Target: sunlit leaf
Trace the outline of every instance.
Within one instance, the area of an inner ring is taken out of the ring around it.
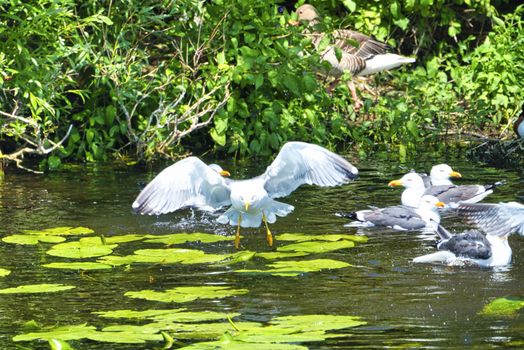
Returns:
[[[57,235],[61,236],[66,235],[80,235],[91,234],[95,232],[93,230],[85,227],[56,227],[54,228],[50,228],[42,230],[23,230],[23,232],[27,234],[42,235]]]
[[[259,257],[268,260],[280,259],[294,257],[306,256],[310,254],[309,253],[303,252],[263,252],[261,253],[256,253],[256,257]]]
[[[77,241],[73,242],[69,242],[57,244],[51,247],[51,249],[47,251],[47,254],[58,257],[73,258],[81,259],[86,258],[97,257],[105,255],[111,254],[117,246],[116,244],[103,244],[99,240],[97,244],[93,241]]]
[[[524,308],[524,301],[522,300],[506,298],[498,298],[485,305],[479,313],[481,315],[487,316],[506,317],[515,317],[520,309]]]
[[[35,284],[31,285],[24,285],[12,288],[0,289],[0,294],[21,294],[42,293],[46,293],[63,291],[68,290],[75,288],[75,286],[71,286],[59,284]]]
[[[48,342],[51,350],[73,350],[73,348],[66,342],[62,340],[56,339],[52,338],[54,339],[49,339]]]
[[[360,235],[338,234],[325,234],[317,235],[313,234],[293,233],[284,233],[278,235],[278,241],[299,241],[297,242],[305,241],[331,241],[331,242],[343,240],[349,240],[361,243],[367,242],[367,237]]]
[[[37,339],[47,340],[52,339],[59,339],[65,341],[70,340],[74,340],[86,338],[90,335],[96,332],[96,328],[92,326],[88,326],[87,324],[83,324],[79,325],[74,325],[58,327],[47,331],[33,332],[28,333],[19,335],[13,337],[13,341],[29,341]]]
[[[156,333],[160,331],[157,329],[150,333],[144,332],[138,332],[137,330],[141,328],[140,326],[128,326],[133,327],[132,329],[120,331],[116,331],[106,330],[107,328],[100,332],[95,332],[87,336],[87,338],[95,341],[102,342],[114,343],[129,344],[139,344],[144,343],[147,341],[156,341],[158,342],[163,340],[162,334]]]
[[[170,324],[167,330],[176,334],[178,339],[201,339],[205,340],[210,339],[215,339],[221,337],[226,332],[233,332],[235,330],[231,324],[227,322],[215,322],[211,323],[174,323]],[[262,324],[254,322],[235,322],[235,326],[242,330],[250,329],[263,326]]]
[[[135,251],[133,255],[123,256],[107,256],[97,260],[100,262],[114,266],[127,265],[134,263],[174,264],[172,263],[192,264],[211,263],[221,261],[228,258],[230,256],[228,255],[206,254],[205,252],[199,250],[187,249],[180,249],[175,248],[171,249],[143,249]]]
[[[264,274],[269,274],[277,276],[296,276],[308,272],[315,272],[326,269],[337,269],[352,266],[347,263],[335,260],[327,259],[315,259],[317,260],[293,261],[292,260],[286,261],[279,261],[267,265],[272,268],[266,270],[250,269],[237,270],[234,272],[241,273]]]
[[[219,340],[220,341],[207,342],[195,343],[185,347],[180,348],[178,349],[191,350],[258,350],[307,350],[308,347],[298,345],[290,344],[272,344],[269,348],[267,343],[254,343],[239,341],[231,340],[227,341]]]
[[[0,268],[0,277],[4,277],[10,274],[11,272],[11,271],[6,269]]]
[[[282,252],[295,251],[311,253],[321,253],[336,250],[354,247],[356,242],[344,240],[340,241],[331,242],[325,241],[311,241],[301,242],[283,246],[277,248],[277,251]]]
[[[115,244],[132,242],[142,240],[152,236],[148,235],[129,234],[127,235],[118,235],[106,237],[103,238],[103,243],[101,237],[90,237],[80,238],[80,242],[84,243],[99,244]]]
[[[217,299],[231,296],[240,295],[247,293],[248,289],[231,289],[230,287],[222,286],[203,286],[199,287],[180,287],[163,291],[146,290],[138,291],[130,291],[125,293],[124,295],[129,297],[164,302],[178,302],[180,303],[192,301],[198,299]]]
[[[203,233],[177,233],[161,236],[157,236],[153,238],[146,240],[146,242],[151,243],[162,243],[167,245],[182,244],[188,242],[193,242],[212,243],[222,241],[229,241],[233,239],[233,237],[227,237],[215,234]]]
[[[93,262],[64,262],[62,263],[56,262],[52,263],[41,265],[48,268],[62,269],[81,270],[92,270],[109,269],[114,268],[110,265]]]
[[[66,240],[66,238],[60,236],[38,235],[18,234],[7,236],[1,239],[4,242],[13,244],[30,245],[36,245],[41,242],[46,243],[58,243],[62,242]]]
[[[197,312],[190,312],[183,308],[179,308],[177,309],[149,310],[140,311],[130,310],[120,310],[101,312],[93,312],[93,313],[106,318],[127,318],[132,319],[136,318],[153,320],[159,322],[175,322],[179,323],[213,321],[223,319],[224,321],[228,317],[236,317],[241,314],[235,313],[228,313],[230,314],[209,311]]]

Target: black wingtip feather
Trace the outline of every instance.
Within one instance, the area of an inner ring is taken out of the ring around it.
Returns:
[[[353,220],[357,220],[357,216],[356,212],[346,212],[344,213],[335,213],[336,216],[343,218],[348,218]]]

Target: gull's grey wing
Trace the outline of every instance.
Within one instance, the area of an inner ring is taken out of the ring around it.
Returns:
[[[490,203],[475,203],[459,204],[457,208],[457,213],[469,223],[477,226],[487,234],[501,236],[515,232],[524,235],[524,205],[516,202],[494,204]]]
[[[168,167],[161,172],[143,189],[134,202],[132,206],[135,211],[142,214],[162,214],[174,211],[184,207],[192,206],[203,210],[212,211],[230,203],[230,190],[226,180],[219,174],[199,159],[195,157],[188,157]]]
[[[462,201],[472,200],[479,196],[479,200],[488,194],[493,192],[487,193],[486,189],[482,186],[478,185],[440,185],[438,186],[432,186],[426,190],[424,194],[429,194],[438,197],[440,201],[441,201],[447,204],[452,203],[456,203]]]
[[[471,230],[460,234],[454,235],[447,240],[441,242],[438,246],[438,250],[447,250],[457,255],[455,256],[473,259],[488,259],[492,256],[491,244],[481,232],[476,230]]]
[[[412,208],[400,205],[398,206],[392,206],[370,211],[364,214],[364,219],[372,223],[377,226],[383,226],[408,230],[417,230],[426,227],[426,223]]]
[[[272,163],[261,176],[264,181],[264,187],[270,197],[275,198],[286,196],[303,184],[323,186],[334,186],[346,183],[356,178],[358,174],[358,170],[346,160],[340,156],[324,148],[317,145],[301,142],[288,142],[283,147],[275,159]]]

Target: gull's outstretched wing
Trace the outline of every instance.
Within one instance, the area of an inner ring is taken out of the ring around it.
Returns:
[[[324,148],[317,145],[301,142],[288,142],[283,147],[275,159],[272,163],[261,176],[264,181],[264,187],[270,197],[275,198],[286,196],[303,184],[323,186],[334,186],[346,183],[356,178],[358,174],[358,170],[346,160],[340,156],[333,153]]]
[[[230,203],[230,190],[226,180],[219,174],[199,159],[195,157],[188,157],[168,167],[158,174],[140,193],[132,205],[133,209],[137,212],[143,214],[162,214],[174,211],[184,207],[192,206],[207,211],[212,211]]]
[[[484,203],[459,204],[457,208],[458,215],[464,218],[468,223],[472,223],[482,229],[486,234],[491,235],[501,236],[515,232],[524,235],[524,205],[516,202],[494,204]]]

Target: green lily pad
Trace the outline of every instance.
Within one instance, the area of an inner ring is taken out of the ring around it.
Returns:
[[[42,230],[23,230],[23,232],[27,234],[38,235],[55,235],[59,236],[70,235],[82,235],[91,234],[95,232],[93,230],[85,227],[56,227],[54,228],[50,228]]]
[[[115,244],[132,242],[142,240],[149,237],[151,236],[149,235],[129,234],[127,235],[118,235],[106,237],[102,238],[103,237],[85,237],[80,239],[80,242],[87,244]]]
[[[227,322],[212,322],[210,323],[173,323],[168,326],[167,331],[175,333],[177,339],[207,340],[220,338],[225,332],[234,332],[235,330],[231,324]],[[249,329],[262,327],[262,324],[254,322],[235,322],[235,326],[241,329]]]
[[[158,342],[163,340],[163,336],[158,333],[141,333],[134,331],[112,331],[104,329],[102,332],[95,332],[89,335],[87,338],[94,341],[125,344],[142,344],[148,341],[156,341]]]
[[[129,297],[163,302],[176,302],[180,303],[189,302],[198,299],[217,299],[232,296],[245,294],[249,291],[246,289],[231,289],[230,287],[222,286],[203,286],[199,287],[180,287],[163,291],[145,290],[133,292],[135,291],[126,292],[124,295]]]
[[[11,272],[11,271],[6,269],[0,268],[0,277],[4,277],[10,274]]]
[[[67,342],[57,339],[49,339],[48,342],[51,350],[74,350]]]
[[[506,298],[498,298],[485,305],[484,308],[478,313],[483,316],[506,317],[515,317],[520,309],[524,307],[524,301],[522,300]]]
[[[256,257],[259,257],[268,260],[282,259],[286,258],[295,257],[306,256],[310,254],[306,252],[263,252],[261,253],[256,253]]]
[[[308,347],[298,345],[288,344],[272,344],[269,348],[267,343],[255,343],[232,340],[219,340],[219,341],[195,343],[185,347],[179,348],[181,350],[222,350],[270,350],[307,350]]]
[[[30,341],[38,339],[46,340],[53,339],[59,339],[65,341],[70,340],[74,340],[83,339],[96,332],[96,328],[92,326],[88,326],[87,324],[82,324],[80,325],[74,325],[58,327],[50,330],[36,332],[32,332],[19,335],[13,337],[13,341],[17,342],[20,341]]]
[[[189,312],[184,308],[179,308],[177,309],[147,310],[142,311],[128,310],[120,310],[101,312],[92,312],[106,318],[127,318],[132,319],[136,318],[153,320],[159,322],[174,322],[179,323],[200,322],[220,320],[224,320],[230,317],[236,317],[241,314],[233,313],[229,314],[209,311],[197,312]]]
[[[45,243],[59,243],[67,240],[63,237],[59,236],[37,235],[32,235],[16,234],[14,235],[7,236],[3,238],[2,237],[2,241],[6,243],[26,245],[36,245],[40,243],[40,242]]]
[[[335,260],[327,259],[314,259],[316,260],[295,261],[291,260],[287,261],[278,261],[268,265],[272,269],[263,270],[249,269],[237,270],[234,272],[241,273],[264,274],[270,274],[276,276],[296,276],[306,272],[315,272],[326,269],[337,269],[352,266],[347,263]]]
[[[111,254],[117,246],[116,244],[102,244],[100,240],[98,243],[94,243],[94,241],[76,241],[74,242],[69,242],[57,244],[51,247],[51,249],[47,251],[47,254],[58,257],[73,258],[81,259],[101,256]]]
[[[305,241],[283,246],[277,248],[277,251],[282,252],[296,251],[310,253],[322,253],[342,249],[355,247],[355,242],[353,241],[342,240],[333,242],[325,241]]]
[[[81,270],[93,270],[110,269],[114,268],[110,265],[93,262],[66,262],[62,263],[57,262],[41,265],[48,268],[62,269]]]
[[[221,261],[228,258],[229,255],[208,254],[199,250],[171,248],[173,249],[143,249],[135,251],[133,255],[123,256],[107,256],[97,260],[98,262],[114,266],[127,265],[135,263],[171,264],[175,263],[192,264],[211,263]]]
[[[75,286],[71,286],[59,284],[35,284],[31,285],[24,285],[12,288],[0,289],[0,294],[23,294],[42,293],[46,293],[63,291],[68,290],[75,288]],[[59,338],[58,336],[54,338]]]
[[[192,242],[213,243],[221,241],[230,241],[234,239],[233,237],[227,237],[215,234],[203,233],[175,233],[177,234],[172,234],[160,236],[146,240],[146,242],[151,243],[162,243],[167,245],[184,244],[182,243]]]
[[[359,235],[339,234],[324,234],[320,235],[296,233],[284,233],[278,235],[278,239],[281,241],[331,241],[331,242],[343,240],[348,240],[356,242],[363,243],[367,242],[368,237]]]

